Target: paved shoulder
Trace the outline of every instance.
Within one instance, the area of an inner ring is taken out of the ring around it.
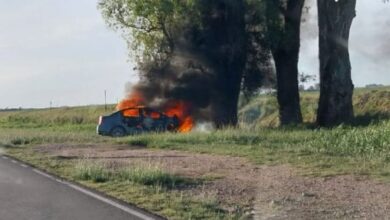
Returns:
[[[32,168],[24,165],[4,156],[0,156],[0,219],[37,220],[49,220],[53,219],[66,220],[85,220],[89,219],[98,220],[105,220],[109,219],[116,220],[130,220],[153,219],[152,217],[131,208],[79,187],[71,184],[59,182]]]

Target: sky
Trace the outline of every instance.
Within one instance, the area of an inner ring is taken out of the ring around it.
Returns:
[[[390,3],[384,3],[383,0],[357,0],[356,15],[351,28],[349,48],[350,48],[350,56],[352,67],[352,76],[355,87],[361,87],[370,84],[381,84],[390,85]],[[306,9],[303,17],[304,21],[301,28],[301,44],[299,70],[305,74],[318,75],[319,70],[318,47],[317,9],[315,0],[306,0],[306,7],[310,8],[307,13]]]
[[[104,103],[104,90],[107,90],[107,102],[114,103],[124,96],[124,86],[126,82],[138,80],[131,65],[128,61],[128,55],[126,43],[120,35],[107,27],[98,9],[96,0],[36,0],[32,1],[20,0],[0,0],[0,108],[27,107],[48,107],[52,101],[53,106],[68,106]]]
[[[0,0],[0,108],[35,108],[48,107],[51,101],[53,106],[72,106],[104,103],[104,90],[107,90],[107,101],[114,104],[125,95],[125,83],[130,82],[135,83],[138,78],[131,61],[129,61],[126,43],[119,33],[113,31],[107,27],[98,9],[96,0]],[[382,0],[358,0],[357,11],[357,16],[353,23],[350,46],[353,69],[353,79],[356,86],[362,86],[372,83],[378,83],[390,85],[390,19],[390,4],[383,4]],[[313,74],[318,74],[318,42],[316,24],[316,8],[312,6],[305,18],[302,28],[302,43],[299,68],[302,73]],[[315,0],[306,0],[311,4]]]

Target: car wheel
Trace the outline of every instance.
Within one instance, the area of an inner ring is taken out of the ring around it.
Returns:
[[[171,132],[176,132],[177,131],[177,127],[173,124],[169,124],[167,125],[165,130]]]
[[[166,130],[164,126],[165,125],[160,125],[162,124],[155,126],[154,131],[157,132],[164,132]]]
[[[125,130],[121,127],[116,127],[112,129],[111,134],[112,137],[121,137],[125,136]]]

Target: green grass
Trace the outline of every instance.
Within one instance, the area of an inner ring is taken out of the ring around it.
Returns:
[[[67,131],[32,129],[20,129],[22,128],[14,129],[10,129],[0,128],[0,146],[14,146],[37,145],[46,144],[69,143],[79,144],[96,143],[109,143],[114,141],[113,139],[99,136],[94,133],[95,128],[93,128],[89,131]]]
[[[246,219],[246,214],[241,212],[230,213],[220,208],[220,203],[212,196],[198,195],[194,195],[185,191],[180,191],[179,188],[189,186],[194,186],[208,180],[194,180],[175,175],[170,174],[155,166],[151,165],[141,167],[113,167],[103,162],[84,160],[64,160],[44,154],[37,153],[32,147],[15,147],[8,149],[8,154],[23,160],[50,173],[54,173],[69,180],[78,182],[91,188],[98,190],[116,198],[174,220],[189,219]]]
[[[101,162],[90,162],[85,160],[81,160],[74,166],[74,173],[73,178],[77,180],[86,181],[92,181],[96,183],[102,182],[113,181],[126,181],[142,185],[146,185],[159,186],[165,188],[174,188],[181,185],[188,185],[195,184],[195,181],[188,180],[179,176],[168,173],[163,171],[162,169],[155,165],[132,167],[126,167],[117,169],[113,169]]]
[[[91,181],[95,183],[104,182],[108,181],[111,178],[112,174],[105,168],[103,164],[87,162],[85,161],[80,161],[75,165],[74,169],[73,178],[77,180],[86,181]]]
[[[119,141],[131,145],[138,145],[139,143],[150,148],[182,150],[200,153],[206,153],[244,157],[248,158],[255,163],[261,164],[268,163],[274,164],[289,163],[305,168],[309,168],[311,172],[322,173],[327,176],[330,173],[336,174],[351,173],[367,173],[376,176],[381,176],[389,171],[390,153],[390,120],[363,127],[340,126],[332,129],[283,128],[264,128],[260,127],[254,128],[239,129],[229,128],[208,133],[170,134],[149,134],[124,138]],[[363,160],[367,166],[360,166]]]
[[[22,129],[30,128],[35,129],[37,128],[46,130],[51,129],[69,130],[66,128],[77,128],[80,130],[89,130],[91,125],[96,125],[99,116],[103,114],[108,114],[114,110],[114,106],[110,105],[106,112],[104,106],[96,106],[74,107],[66,107],[50,109],[38,109],[30,110],[10,111],[6,111],[0,112],[0,128],[24,128]]]
[[[156,167],[130,167],[123,169],[113,169],[102,164],[54,158],[34,150],[36,145],[61,144],[122,144],[159,149],[171,149],[192,152],[243,157],[256,164],[290,164],[301,169],[303,175],[316,175],[321,176],[345,174],[366,175],[390,182],[390,87],[378,89],[364,89],[356,90],[354,100],[356,119],[352,124],[326,129],[319,129],[311,124],[315,119],[318,96],[318,92],[303,92],[301,100],[305,124],[301,126],[277,128],[278,118],[276,96],[264,95],[254,98],[239,110],[240,128],[228,128],[207,132],[194,132],[187,134],[164,133],[160,134],[147,134],[117,139],[101,137],[95,134],[95,127],[99,115],[108,113],[100,106],[5,112],[0,112],[0,146],[6,147],[6,153],[31,163],[50,172],[81,183],[133,204],[137,205],[173,219],[236,219],[243,218],[245,214],[239,211],[229,213],[220,209],[219,201],[212,197],[199,197],[199,195],[184,195],[177,187],[199,184],[199,180],[190,180],[170,174]]]
[[[185,179],[178,176],[173,175],[163,171],[160,168],[151,166],[149,167],[142,167],[128,168],[119,170],[118,175],[119,179],[136,183],[144,185],[159,185],[163,187],[170,188],[175,188],[179,184],[185,182]]]
[[[372,89],[355,89],[353,101],[356,119],[355,118],[354,125],[367,125],[373,122],[385,119],[390,119],[390,87],[382,87],[384,88]],[[275,93],[274,95],[263,95],[252,98],[247,105],[243,106],[239,111],[239,116],[241,123],[246,126],[250,125],[268,127],[276,127],[279,125],[278,114],[278,106]],[[319,92],[301,92],[301,108],[305,124],[315,122],[317,105],[319,96]]]
[[[219,202],[214,197],[210,196],[197,197],[181,193],[177,191],[167,191],[157,186],[157,187],[144,186],[125,182],[107,182],[105,183],[85,183],[90,187],[92,187],[98,190],[106,192],[110,195],[133,204],[136,204],[146,209],[160,214],[170,219],[175,219],[179,220],[186,219],[218,219],[222,220],[237,219],[243,219],[243,213],[229,213],[219,208]]]
[[[96,135],[96,127],[99,116],[108,114],[114,110],[114,106],[110,106],[106,112],[104,106],[87,106],[85,107],[68,107],[52,109],[31,110],[11,111],[0,111],[0,146],[11,146],[32,145],[62,143],[73,143],[77,144],[84,143],[101,143],[112,142],[111,138],[106,138]]]

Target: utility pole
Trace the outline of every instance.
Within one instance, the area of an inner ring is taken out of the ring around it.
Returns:
[[[108,91],[104,90],[104,94],[105,104],[105,111],[107,111],[107,92]]]

